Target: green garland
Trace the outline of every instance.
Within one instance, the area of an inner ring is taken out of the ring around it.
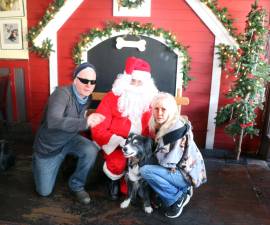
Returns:
[[[34,40],[55,15],[65,3],[65,0],[55,0],[54,2],[49,5],[45,13],[45,14],[36,26],[31,28],[28,33],[27,37],[29,44],[29,50],[36,53],[42,57],[47,58],[50,56],[50,52],[52,52],[52,45],[51,40],[47,39],[42,43],[42,47],[36,47],[33,42]]]
[[[79,43],[77,43],[73,50],[73,57],[75,64],[80,64],[82,55],[82,51],[90,45],[92,41],[96,38],[111,37],[113,31],[130,30],[130,35],[141,35],[163,37],[169,49],[181,52],[183,56],[183,65],[181,73],[183,73],[183,87],[187,87],[188,83],[191,79],[188,74],[190,67],[190,58],[187,52],[187,48],[182,45],[178,42],[176,40],[175,36],[161,28],[154,28],[151,23],[141,24],[138,22],[133,22],[123,21],[118,24],[111,22],[107,23],[105,27],[101,30],[97,29],[92,29],[87,33],[82,35],[80,39]]]
[[[202,2],[209,8],[211,9],[211,10],[216,16],[228,31],[233,37],[237,38],[237,33],[236,35],[237,27],[236,29],[233,25],[234,20],[232,19],[230,14],[228,14],[228,9],[225,7],[222,8],[218,6],[217,0],[199,0]]]
[[[119,4],[123,7],[133,8],[137,8],[137,7],[141,6],[144,1],[145,0],[132,0],[134,1],[128,0],[119,0]]]
[[[27,37],[29,44],[29,50],[36,53],[42,57],[44,57],[48,58],[52,49],[52,45],[50,40],[45,40],[41,47],[36,47],[33,42],[33,41],[44,28],[48,23],[60,9],[64,4],[66,0],[54,0],[54,2],[50,4],[45,13],[45,14],[37,26],[30,28]],[[232,25],[233,20],[227,16],[227,9],[225,8],[220,9],[217,4],[217,0],[201,0],[201,2],[205,3],[216,15],[223,24],[228,30],[231,34],[231,35],[235,37],[235,33],[236,27],[235,29]],[[123,2],[129,2],[130,4],[130,0],[129,1],[125,0],[121,0],[123,5],[127,4]],[[139,2],[139,0],[136,0],[136,2]],[[143,2],[143,0],[140,0],[140,2]]]

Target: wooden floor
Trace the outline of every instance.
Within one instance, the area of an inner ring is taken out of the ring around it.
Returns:
[[[175,219],[169,219],[164,216],[162,210],[156,210],[150,215],[146,215],[143,211],[140,202],[138,202],[127,209],[120,209],[120,201],[112,202],[107,197],[107,192],[104,183],[104,179],[100,179],[103,173],[96,175],[92,175],[87,188],[92,199],[90,205],[84,206],[76,202],[68,190],[67,185],[67,178],[60,172],[55,189],[52,196],[45,198],[39,197],[34,190],[33,180],[31,170],[31,144],[24,145],[20,143],[20,145],[15,145],[16,158],[16,165],[7,171],[0,173],[0,225],[22,225],[26,224],[33,225],[58,225],[62,224],[69,225],[89,224],[98,225],[177,225],[270,225],[270,170],[266,162],[256,160],[244,159],[239,163],[226,159],[222,156],[217,157],[212,155],[205,158],[207,169],[208,179],[208,183],[196,190],[190,202],[184,209],[181,216]]]

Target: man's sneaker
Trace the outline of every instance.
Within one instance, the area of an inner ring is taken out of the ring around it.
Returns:
[[[89,204],[91,200],[88,193],[86,191],[82,190],[83,191],[74,192],[74,194],[80,203],[85,204]]]
[[[180,216],[180,215],[182,211],[184,206],[187,205],[190,199],[190,198],[187,193],[183,193],[183,195],[179,198],[181,199],[177,200],[172,206],[171,205],[165,214],[165,216],[171,218],[175,218],[179,216]]]

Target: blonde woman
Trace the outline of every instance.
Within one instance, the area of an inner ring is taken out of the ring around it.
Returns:
[[[198,188],[202,183],[206,182],[206,174],[204,162],[202,156],[193,139],[190,123],[182,118],[179,114],[178,108],[174,96],[168,93],[160,92],[154,99],[152,103],[152,116],[149,122],[150,131],[154,134],[157,146],[155,150],[155,155],[158,161],[158,165],[145,165],[140,170],[142,176],[159,196],[166,208],[165,217],[174,218],[180,216],[184,206],[188,203],[192,195],[193,186]]]

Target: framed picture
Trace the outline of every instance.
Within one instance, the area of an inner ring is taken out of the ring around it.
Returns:
[[[24,11],[23,0],[0,0],[0,17],[17,17],[24,16]]]
[[[145,0],[141,1],[135,0],[130,0],[130,5],[133,4],[135,4],[137,2],[141,2],[141,4],[136,7],[123,7],[121,4],[121,0],[113,0],[113,16],[118,16],[131,17],[150,17],[151,15],[151,0]],[[127,2],[129,1],[124,1]]]
[[[1,49],[9,50],[18,49],[23,49],[23,43],[22,30],[22,26],[21,19],[3,19],[1,20],[0,21],[0,43]]]

